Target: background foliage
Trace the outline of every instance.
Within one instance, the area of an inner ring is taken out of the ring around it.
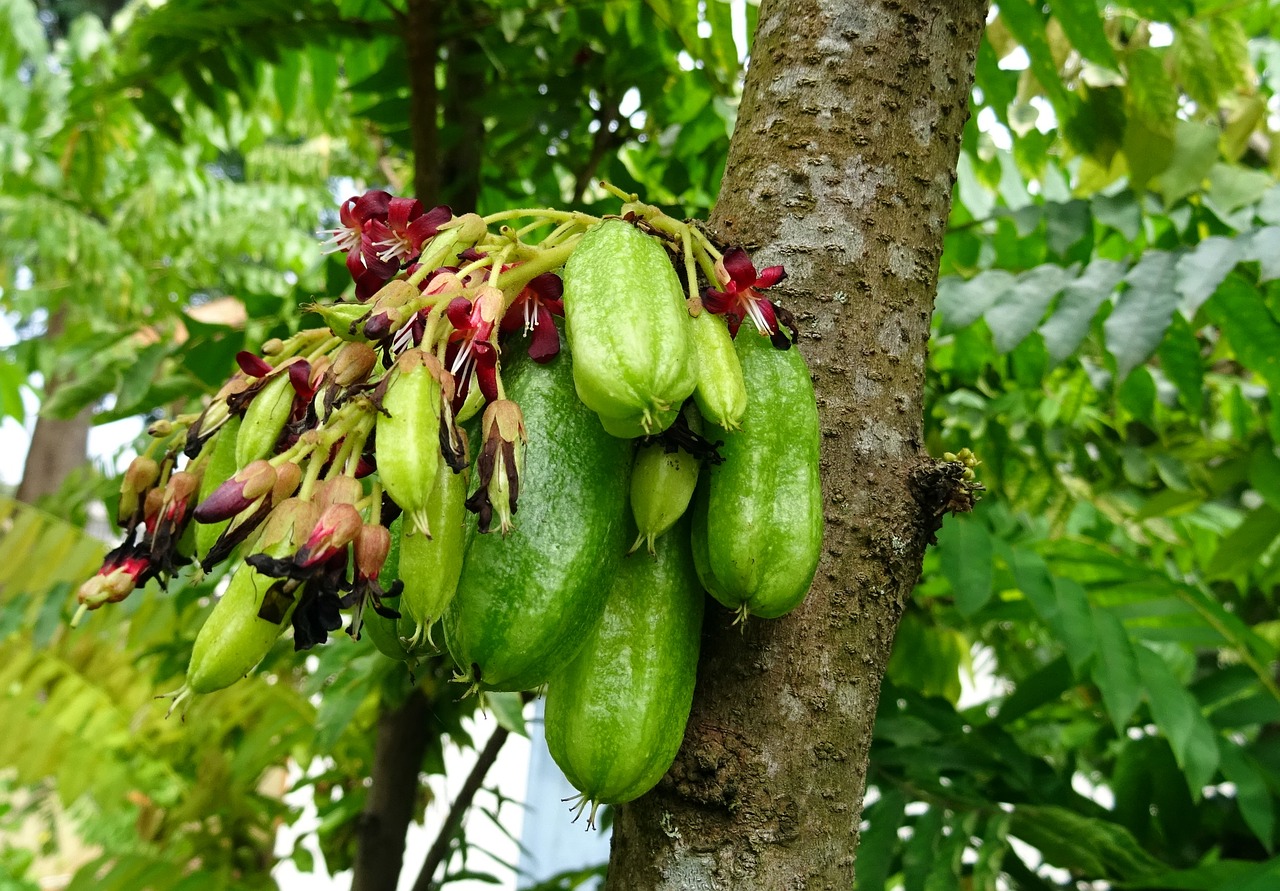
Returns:
[[[1280,535],[1280,156],[1280,24],[1265,3],[1008,1],[994,9],[981,52],[939,286],[926,427],[931,453],[974,448],[988,492],[974,514],[947,520],[905,617],[882,697],[859,860],[859,888],[1054,888],[1101,880],[1127,888],[1272,888],[1280,879],[1275,850],[1280,767],[1276,542]],[[304,303],[345,286],[341,264],[321,261],[312,236],[341,198],[368,185],[410,192],[410,115],[402,7],[393,2],[174,2],[126,7],[108,26],[68,5],[0,0],[0,260],[1,304],[20,332],[0,372],[0,412],[21,418],[21,390],[57,376],[72,381],[41,406],[56,415],[95,405],[98,420],[169,410],[216,388],[237,349],[304,321]],[[167,595],[137,595],[72,633],[65,627],[70,593],[98,547],[73,526],[8,502],[0,540],[0,705],[12,725],[0,746],[11,819],[59,800],[102,857],[80,871],[74,887],[259,887],[272,866],[275,829],[298,818],[265,782],[285,764],[327,759],[312,784],[321,813],[320,846],[330,872],[351,865],[379,710],[404,698],[410,681],[364,644],[337,641],[304,666],[282,645],[249,681],[194,705],[185,724],[165,720],[153,694],[176,686],[218,579],[177,583]],[[489,0],[438,8],[442,196],[490,210],[529,204],[594,205],[600,176],[696,214],[714,200],[742,74],[733,29],[754,27],[754,5],[656,0],[643,4]],[[445,744],[471,745],[441,672],[418,677],[437,709],[424,771],[442,772]],[[82,505],[115,489],[111,478],[83,478],[43,507],[79,521]],[[27,882],[24,851],[2,850],[0,881]],[[230,296],[244,319],[201,321],[200,306]]]

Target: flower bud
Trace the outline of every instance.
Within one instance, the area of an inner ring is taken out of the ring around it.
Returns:
[[[272,504],[278,504],[295,493],[302,481],[302,470],[298,465],[290,462],[282,465],[276,469],[277,477],[276,482],[272,490],[271,499]]]
[[[308,567],[327,561],[356,539],[364,522],[354,505],[340,503],[331,505],[323,511],[303,546],[297,552],[295,563],[301,567]]]
[[[233,477],[218,488],[195,509],[195,519],[202,523],[212,523],[229,519],[247,508],[255,501],[273,490],[278,480],[277,472],[267,460],[256,460],[239,470]]]
[[[331,506],[337,504],[355,505],[364,495],[363,486],[354,478],[343,475],[325,481],[318,486],[313,500],[319,510],[324,511]]]
[[[370,307],[362,303],[337,303],[329,305],[312,304],[304,308],[319,315],[337,337],[347,341],[360,341],[360,336],[356,332],[360,323],[370,315]]]
[[[330,367],[333,380],[340,386],[345,388],[361,383],[366,380],[377,362],[377,354],[367,343],[353,342],[346,344],[339,350]]]
[[[361,529],[355,541],[355,564],[357,579],[362,580],[376,579],[380,575],[390,550],[391,540],[389,529],[381,524],[365,524]]]
[[[143,494],[153,486],[159,477],[160,471],[158,463],[153,459],[144,455],[139,455],[131,463],[125,473],[121,483],[120,494],[117,517],[120,524],[126,524],[137,512]]]
[[[456,229],[458,234],[456,244],[460,246],[473,246],[487,234],[488,229],[483,219],[477,213],[466,213],[457,217],[451,222],[445,225],[442,229]]]
[[[512,529],[512,517],[516,511],[523,463],[523,452],[527,439],[522,413],[517,404],[509,400],[497,400],[488,406],[482,420],[483,443],[477,462],[480,478],[479,489],[467,500],[467,507],[478,515],[480,532],[488,532],[495,512],[498,518],[500,531],[505,534]]]

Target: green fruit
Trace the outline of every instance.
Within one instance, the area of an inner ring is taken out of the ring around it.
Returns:
[[[440,618],[456,590],[462,565],[465,542],[466,503],[468,474],[453,472],[444,462],[440,462],[437,479],[426,507],[427,516],[433,533],[431,539],[420,533],[402,534],[399,547],[398,575],[404,586],[400,602],[400,611],[409,617],[413,626],[409,636],[415,643],[427,637],[431,626]]]
[[[678,407],[651,415],[647,418],[638,414],[621,419],[600,415],[599,419],[602,426],[611,436],[624,439],[633,439],[650,435],[650,430],[657,432],[665,430],[673,423],[679,412]]]
[[[506,397],[517,402],[523,412],[528,439],[513,530],[504,536],[477,534],[475,517],[468,517],[468,542],[457,593],[443,616],[446,642],[463,675],[476,686],[496,690],[525,690],[541,685],[570,659],[601,615],[608,582],[625,549],[625,520],[630,444],[605,434],[595,415],[575,397],[570,356],[564,349],[547,365],[539,365],[521,354],[503,367]]]
[[[295,393],[288,370],[275,371],[248,405],[236,439],[235,459],[237,467],[243,467],[257,460],[267,458],[274,454],[276,445],[291,414]]]
[[[231,416],[214,435],[213,451],[201,477],[197,504],[203,501],[234,474],[238,468],[236,461],[237,443],[241,420],[238,416]],[[191,523],[195,530],[195,553],[197,560],[203,560],[228,525],[230,519],[211,524]]]
[[[693,397],[703,417],[725,429],[733,430],[739,427],[747,402],[747,393],[740,362],[736,354],[733,340],[724,321],[708,311],[704,311],[696,318],[691,320],[691,329],[698,360],[698,378]]]
[[[626,221],[606,220],[586,232],[564,268],[564,302],[568,340],[574,359],[574,380],[580,400],[604,418],[634,422],[646,433],[660,433],[695,387],[697,371],[684,292],[662,243]]]
[[[427,511],[428,503],[441,461],[439,434],[440,427],[441,387],[438,377],[439,363],[435,358],[416,348],[401,354],[382,402],[383,413],[378,414],[376,430],[376,451],[379,476],[386,491],[408,516],[412,528],[426,535],[431,534]]]
[[[545,730],[549,751],[572,784],[582,793],[581,806],[598,804],[627,802],[649,791],[667,771],[681,745],[694,691],[705,598],[691,560],[687,520],[657,544],[656,557],[636,553],[623,560],[614,577],[603,618],[575,658],[547,684]]]
[[[735,342],[750,397],[739,431],[711,431],[710,439],[722,439],[723,462],[706,469],[696,497],[692,536],[694,556],[703,585],[720,602],[744,618],[749,614],[767,618],[779,617],[797,606],[806,594],[820,557],[823,527],[822,502],[819,474],[819,428],[815,396],[807,367],[798,349],[777,350],[764,338],[744,329]]]
[[[654,541],[666,532],[685,514],[695,490],[699,474],[699,460],[680,447],[669,453],[663,443],[653,443],[641,447],[637,453],[632,472],[630,490],[630,503],[639,534],[631,550],[636,551],[642,542],[647,543],[649,553],[654,553]]]
[[[229,686],[248,674],[265,656],[288,624],[297,599],[290,603],[279,624],[258,617],[258,613],[271,587],[285,585],[287,581],[266,576],[245,562],[237,568],[225,592],[215,606],[196,636],[186,677],[186,688],[192,693],[209,693]],[[255,551],[281,558],[295,552],[317,520],[317,512],[313,506],[290,498],[281,505],[267,522]]]

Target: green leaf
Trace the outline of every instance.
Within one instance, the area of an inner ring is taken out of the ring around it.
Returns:
[[[1061,203],[1055,202],[1046,205],[1046,243],[1051,254],[1058,257],[1064,257],[1091,232],[1092,220],[1089,202],[1077,199]]]
[[[1058,612],[1055,627],[1059,633],[1076,676],[1083,676],[1084,670],[1096,654],[1097,646],[1092,612],[1085,589],[1075,580],[1055,576],[1053,583],[1058,605]]]
[[[1260,445],[1250,457],[1248,476],[1251,487],[1261,495],[1265,502],[1274,509],[1280,510],[1280,459],[1269,445]]]
[[[1204,787],[1213,778],[1219,763],[1218,736],[1202,713],[1198,701],[1189,694],[1161,657],[1146,646],[1138,646],[1136,650],[1139,669],[1153,718],[1167,739],[1185,778],[1189,791],[1194,799],[1199,800]]]
[[[941,328],[945,332],[965,327],[978,319],[985,311],[999,300],[1015,284],[1015,276],[1004,270],[987,270],[967,280],[957,276],[949,276],[940,280],[935,308],[942,318]]]
[[[1103,17],[1100,13],[1096,0],[1053,0],[1049,6],[1072,44],[1085,58],[1114,70],[1119,70],[1114,51],[1103,27]]]
[[[1089,332],[1090,325],[1099,308],[1123,278],[1126,268],[1121,262],[1103,259],[1094,259],[1081,276],[1066,286],[1056,309],[1040,329],[1048,353],[1055,362],[1061,362],[1074,353]]]
[[[1016,281],[986,312],[984,317],[992,333],[994,344],[999,352],[1006,353],[1014,349],[1040,322],[1053,299],[1063,287],[1067,278],[1074,272],[1054,264],[1044,264],[1019,275]]]
[[[1141,699],[1141,687],[1137,658],[1129,637],[1119,619],[1107,609],[1098,608],[1093,611],[1098,657],[1093,664],[1092,677],[1101,694],[1108,713],[1117,732],[1122,734]]]
[[[885,891],[898,845],[898,831],[905,819],[906,794],[899,788],[890,788],[883,791],[881,797],[865,811],[864,817],[868,822],[868,828],[860,834],[857,859],[857,886],[862,891]]]
[[[1176,289],[1176,255],[1161,251],[1147,250],[1125,278],[1129,288],[1119,295],[1116,306],[1104,325],[1107,348],[1116,358],[1118,378],[1122,379],[1148,358],[1160,343],[1178,302]]]
[[[513,733],[528,738],[528,733],[523,715],[524,703],[521,694],[517,692],[486,692],[485,697],[485,704],[492,712],[497,723],[502,727]]]
[[[0,362],[0,420],[10,416],[22,424],[25,420],[25,408],[22,397],[22,393],[26,383],[25,375],[16,363]]]
[[[1011,816],[1010,833],[1039,850],[1046,861],[1056,866],[1093,877],[1117,879],[1135,879],[1161,870],[1162,864],[1145,851],[1128,830],[1106,820],[1087,817],[1062,807],[1021,804],[1014,807]]]
[[[1188,20],[1179,24],[1175,32],[1175,39],[1171,52],[1179,81],[1190,98],[1199,105],[1206,108],[1217,108],[1220,90],[1229,88],[1230,84],[1204,24],[1195,20]]]
[[[997,720],[1001,725],[1011,723],[1044,705],[1058,700],[1075,682],[1071,666],[1064,655],[1056,659],[1017,682],[1012,694],[1001,704]]]
[[[1207,301],[1240,259],[1241,251],[1239,242],[1235,239],[1218,236],[1211,236],[1198,243],[1195,248],[1178,259],[1176,269],[1177,281],[1176,288],[1182,298],[1181,311],[1188,319],[1192,319],[1201,305]]]
[[[947,578],[954,593],[957,610],[964,616],[969,616],[981,609],[993,594],[993,553],[991,537],[984,525],[969,514],[949,518],[938,533],[938,550],[942,572]]]
[[[1276,820],[1275,801],[1271,793],[1267,777],[1259,763],[1239,746],[1225,739],[1220,739],[1221,767],[1224,778],[1236,786],[1236,803],[1245,822],[1269,853],[1274,850]]]
[[[1222,539],[1204,571],[1209,579],[1230,578],[1254,565],[1270,548],[1280,534],[1280,511],[1268,505],[1264,505],[1248,513],[1243,522]]]
[[[1178,120],[1174,135],[1173,154],[1171,162],[1160,176],[1158,187],[1164,198],[1166,206],[1171,206],[1183,198],[1201,190],[1210,171],[1218,159],[1220,133],[1216,127],[1200,122]]]
[[[1260,200],[1265,192],[1275,184],[1275,179],[1269,173],[1229,164],[1216,163],[1209,172],[1209,186],[1205,197],[1218,208],[1229,213]]]
[[[1141,229],[1142,221],[1142,211],[1132,191],[1126,190],[1113,195],[1100,194],[1093,196],[1091,203],[1094,219],[1101,224],[1115,229],[1128,241],[1135,241]]]
[[[1058,71],[1046,33],[1045,20],[1040,4],[1021,0],[1009,0],[999,7],[1000,17],[1009,30],[1019,41],[1029,57],[1031,70],[1045,92],[1056,105],[1068,105],[1068,95]]]
[[[1245,239],[1242,249],[1243,258],[1258,262],[1260,269],[1259,281],[1263,283],[1280,278],[1280,226],[1273,225],[1256,230]]]
[[[1255,288],[1239,275],[1233,273],[1227,277],[1207,305],[1206,309],[1212,321],[1226,334],[1237,357],[1245,366],[1261,375],[1273,389],[1280,389],[1280,327]]]
[[[1164,374],[1174,385],[1184,406],[1195,416],[1201,415],[1204,407],[1204,363],[1199,342],[1187,320],[1180,314],[1175,313],[1165,337],[1157,351]]]
[[[1263,863],[1254,861],[1222,860],[1191,869],[1161,874],[1144,881],[1123,884],[1124,888],[1158,891],[1239,891],[1273,891],[1280,876],[1280,858]]]

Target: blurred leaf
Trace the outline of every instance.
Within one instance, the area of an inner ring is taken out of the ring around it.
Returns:
[[[1167,738],[1185,777],[1188,788],[1193,798],[1199,799],[1204,786],[1208,784],[1216,772],[1219,760],[1217,735],[1201,713],[1199,703],[1188,694],[1161,657],[1143,645],[1136,648],[1141,677],[1154,719]]]
[[[1100,691],[1108,714],[1117,733],[1122,734],[1140,701],[1142,692],[1137,656],[1123,625],[1111,612],[1105,609],[1094,609],[1093,613],[1098,657],[1093,664],[1092,676]]]
[[[860,835],[858,851],[857,886],[864,891],[885,891],[894,861],[894,852],[898,845],[898,832],[905,819],[904,809],[907,801],[905,793],[901,789],[892,788],[883,791],[880,798],[866,809],[863,816],[869,825]]]
[[[1015,348],[1041,321],[1049,305],[1074,271],[1052,264],[1044,264],[1019,275],[1012,287],[1005,291],[984,315],[998,351],[1008,352]]]
[[[1104,325],[1107,348],[1116,357],[1118,377],[1122,380],[1134,368],[1147,359],[1160,343],[1178,301],[1176,289],[1176,258],[1173,254],[1153,250],[1146,252],[1125,277],[1128,287],[1117,298],[1116,307]]]
[[[1016,278],[1005,270],[991,270],[980,273],[967,281],[957,276],[944,277],[939,283],[935,308],[943,320],[943,330],[948,331],[965,327],[978,319],[991,307],[997,304],[1010,289],[1014,287]]]
[[[971,516],[956,516],[947,520],[938,533],[938,549],[943,573],[947,578],[955,595],[957,608],[963,616],[972,615],[984,606],[993,594],[993,553],[990,535],[981,523]]]
[[[523,715],[524,702],[521,693],[501,692],[486,692],[485,697],[485,704],[492,712],[497,723],[502,727],[520,736],[528,738],[528,733]]]

